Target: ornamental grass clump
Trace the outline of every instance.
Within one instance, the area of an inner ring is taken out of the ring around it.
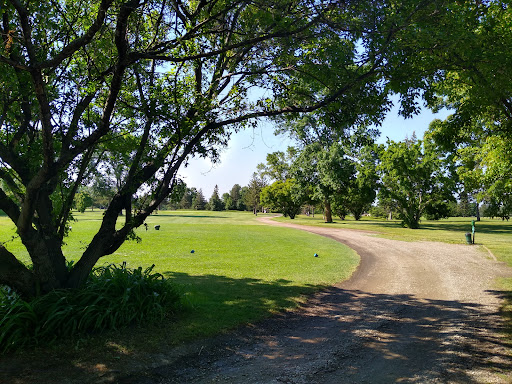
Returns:
[[[110,265],[95,268],[82,288],[74,290],[56,290],[27,302],[22,299],[8,288],[4,287],[0,290],[0,350],[5,351],[18,349],[24,346],[47,344],[59,339],[87,333],[95,333],[132,324],[161,321],[168,314],[180,308],[180,294],[175,285],[163,278],[161,274],[153,272],[154,267],[131,269],[123,265]]]

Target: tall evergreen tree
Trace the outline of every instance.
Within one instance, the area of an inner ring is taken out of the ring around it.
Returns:
[[[187,187],[179,203],[179,208],[182,209],[189,209],[193,208],[193,203],[195,198],[197,194],[197,190],[194,188],[189,188]]]
[[[196,194],[193,201],[192,206],[193,209],[198,210],[205,210],[206,208],[206,203],[207,205],[206,199],[205,199],[203,194],[202,189],[199,189]]]
[[[242,192],[242,187],[238,184],[234,184],[229,194],[230,195],[231,203],[227,209],[240,210],[245,210],[245,206],[242,207],[243,203],[242,195],[241,190]]]
[[[254,172],[253,175],[247,187],[246,193],[244,197],[244,202],[247,208],[251,210],[256,214],[260,207],[260,194],[262,190],[266,185],[263,179],[262,179]]]
[[[215,185],[212,195],[209,201],[209,209],[213,211],[221,211],[224,209],[224,205],[221,200],[219,196],[219,192],[218,185]]]

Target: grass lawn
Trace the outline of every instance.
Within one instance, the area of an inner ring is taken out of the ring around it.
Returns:
[[[236,212],[180,211],[162,211],[147,219],[148,231],[143,226],[136,231],[142,242],[128,241],[114,254],[104,258],[97,264],[127,262],[129,267],[148,266],[155,264],[155,270],[170,278],[180,285],[185,297],[186,307],[182,313],[177,314],[166,323],[133,332],[129,330],[110,334],[103,338],[107,344],[120,351],[151,349],[162,342],[172,344],[225,331],[240,325],[256,321],[276,312],[296,308],[306,296],[323,287],[331,285],[348,278],[357,266],[359,259],[355,252],[333,240],[291,229],[266,226],[256,221],[252,213]],[[76,220],[72,225],[71,235],[66,240],[64,251],[69,260],[78,259],[100,224],[101,212],[87,212],[83,214],[73,213]],[[0,240],[5,241],[12,237],[14,227],[6,217],[0,217]],[[5,247],[29,260],[18,239],[7,242]],[[98,349],[98,340],[89,341],[85,344],[94,343]],[[155,230],[154,225],[160,225],[160,230]]]
[[[276,312],[295,308],[309,295],[317,290],[345,279],[355,270],[359,259],[353,251],[332,240],[292,229],[266,226],[259,223],[251,212],[165,211],[147,218],[148,230],[141,228],[136,232],[143,240],[139,243],[132,241],[126,242],[116,253],[101,260],[99,264],[127,262],[130,267],[156,265],[155,270],[172,279],[182,287],[186,304],[183,312],[175,315],[164,324],[109,333],[99,338],[87,338],[74,341],[73,351],[78,359],[88,354],[104,353],[114,359],[120,354],[153,349],[162,345],[173,345],[199,337],[211,335],[232,329],[240,325],[256,321]],[[471,231],[471,218],[455,218],[437,221],[422,221],[420,229],[414,230],[402,228],[399,221],[373,220],[366,217],[359,222],[350,218],[327,225],[318,214],[315,218],[299,215],[293,222],[298,224],[356,229],[376,232],[379,236],[408,241],[437,241],[453,243],[465,243],[465,233]],[[512,266],[512,223],[484,218],[476,224],[476,243],[489,249],[496,257]],[[63,250],[69,259],[78,259],[100,224],[101,212],[87,212],[83,214],[76,213],[72,231]],[[15,229],[6,217],[0,217],[0,241],[7,241],[6,247],[29,261],[18,239],[10,240]],[[500,282],[501,289],[512,293],[512,278]],[[512,318],[512,303],[503,310]],[[274,220],[287,221],[291,219],[281,217]],[[155,230],[154,225],[160,225],[160,230]]]

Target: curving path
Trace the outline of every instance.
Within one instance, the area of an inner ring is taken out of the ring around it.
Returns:
[[[155,362],[153,369],[119,379],[119,383],[330,383],[512,383],[512,348],[502,336],[503,324],[498,312],[503,295],[493,287],[498,276],[511,276],[510,269],[476,246],[458,245],[428,242],[404,242],[379,238],[363,232],[321,227],[307,227],[275,222],[262,217],[264,224],[292,227],[329,237],[348,245],[361,255],[361,264],[351,279],[316,295],[302,310],[273,318],[238,332],[220,337],[206,344],[199,343],[178,358]]]

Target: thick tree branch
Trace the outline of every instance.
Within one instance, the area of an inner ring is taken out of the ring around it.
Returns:
[[[22,297],[27,298],[35,296],[36,292],[36,288],[34,284],[34,277],[33,272],[28,269],[27,267],[17,260],[15,256],[4,247],[4,245],[0,244],[0,284],[5,284],[15,289]]]
[[[31,68],[29,66],[22,64],[16,61],[6,57],[2,55],[0,55],[0,62],[6,63],[7,64],[13,68],[14,68],[22,70],[27,71]]]
[[[61,153],[65,156],[69,149],[71,142],[79,128],[79,123],[82,116],[85,111],[89,106],[93,100],[97,92],[93,92],[84,97],[78,104],[75,109],[72,119],[69,125],[68,131],[64,137],[62,141],[62,149]]]
[[[20,215],[20,211],[17,204],[5,193],[3,189],[0,189],[0,209],[5,212],[8,216],[13,222],[17,222],[18,219]]]
[[[0,141],[0,158],[6,163],[17,173],[24,184],[28,183],[30,179],[30,173],[29,168],[25,161],[21,158],[16,155],[12,149],[6,146]]]
[[[96,147],[91,147],[84,155],[82,160],[80,166],[76,179],[63,204],[61,211],[57,220],[57,224],[59,237],[62,242],[65,235],[67,222],[69,218],[74,199],[79,188],[85,176],[94,152]]]

